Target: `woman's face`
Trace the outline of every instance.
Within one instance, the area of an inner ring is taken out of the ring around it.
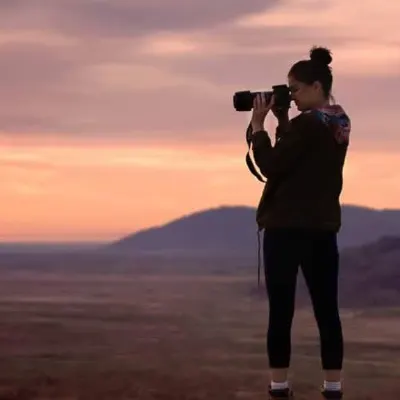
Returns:
[[[299,111],[304,111],[318,107],[325,101],[323,94],[322,88],[320,82],[317,81],[312,84],[307,84],[296,80],[293,76],[289,75],[288,78],[288,85],[291,92],[292,97]]]

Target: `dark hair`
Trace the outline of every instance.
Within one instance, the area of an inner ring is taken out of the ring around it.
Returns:
[[[310,51],[310,60],[302,60],[295,63],[291,68],[288,75],[294,77],[297,81],[305,83],[310,85],[317,81],[321,83],[324,94],[328,99],[331,95],[332,84],[333,78],[331,69],[329,65],[332,61],[331,51],[323,47],[313,47]]]

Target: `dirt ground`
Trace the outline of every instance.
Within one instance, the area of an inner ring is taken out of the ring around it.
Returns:
[[[253,288],[256,284],[255,276],[193,275],[170,271],[155,275],[126,271],[122,273],[80,273],[75,269],[72,273],[55,272],[0,271],[0,399],[117,400],[121,399],[162,400],[184,400],[267,399],[266,388],[268,381],[267,359],[265,353],[265,336],[267,316],[267,303],[262,294],[255,297]],[[346,400],[400,399],[400,310],[346,310],[342,313],[346,343],[345,380]],[[291,378],[299,400],[318,399],[318,388],[322,381],[316,325],[309,310],[299,308],[294,321]]]

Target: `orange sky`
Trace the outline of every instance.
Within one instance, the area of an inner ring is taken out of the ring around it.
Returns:
[[[0,236],[4,240],[108,240],[150,225],[159,224],[193,211],[223,204],[237,204],[256,205],[262,186],[247,170],[243,157],[245,146],[183,146],[136,146],[128,142],[124,144],[96,143],[64,143],[58,146],[40,141],[32,145],[17,144],[4,146],[0,152],[2,186],[0,190],[4,213],[1,217]],[[397,172],[400,167],[400,158],[397,152],[362,150],[351,150],[345,170],[345,185],[342,200],[347,203],[376,207],[398,207],[400,203],[400,192]]]
[[[400,140],[397,124],[400,60],[398,22],[400,15],[400,2],[381,3],[377,9],[373,0],[350,3],[346,1],[294,0],[283,2],[266,1],[236,2],[221,0],[221,7],[216,10],[211,1],[193,0],[189,8],[182,8],[178,0],[167,0],[158,4],[167,17],[159,19],[148,1],[138,0],[129,5],[125,2],[58,1],[53,3],[38,0],[36,6],[19,3],[0,10],[0,82],[2,89],[0,100],[0,241],[46,241],[109,240],[155,224],[159,224],[193,211],[221,205],[256,205],[263,186],[248,171],[244,161],[246,149],[242,134],[249,117],[232,109],[232,95],[235,90],[267,88],[276,83],[284,83],[291,63],[307,56],[308,49],[315,44],[326,45],[333,50],[334,94],[352,118],[353,131],[345,175],[342,202],[378,208],[400,208]],[[35,11],[40,2],[42,6],[40,15]],[[274,123],[268,120],[268,128],[273,131]]]

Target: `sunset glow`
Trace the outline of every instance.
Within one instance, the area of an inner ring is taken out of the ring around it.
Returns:
[[[71,2],[62,0],[46,5],[41,17],[31,5],[0,6],[0,18],[4,22],[0,31],[0,78],[2,89],[0,113],[0,170],[1,188],[0,239],[4,241],[48,241],[109,240],[149,226],[161,224],[190,212],[220,205],[257,205],[263,186],[248,172],[244,159],[247,148],[243,137],[247,117],[232,110],[233,91],[265,87],[284,82],[291,63],[307,56],[309,48],[315,44],[329,46],[333,51],[334,95],[352,117],[353,129],[342,198],[342,202],[377,208],[400,208],[400,142],[397,124],[400,55],[398,22],[400,5],[394,2],[381,3],[378,8],[372,0],[363,2],[362,6],[341,0],[334,2],[295,0],[279,3],[267,2],[264,8],[247,8],[237,3],[224,13],[196,0],[184,11],[178,1],[168,1],[166,20],[159,19],[145,1],[141,7],[121,2]],[[267,126],[273,134],[274,122],[270,119]],[[114,17],[104,23],[106,14]]]

